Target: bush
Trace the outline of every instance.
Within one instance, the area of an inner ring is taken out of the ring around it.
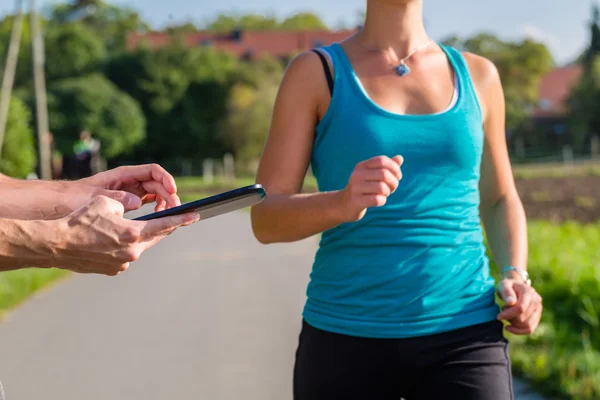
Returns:
[[[24,177],[34,170],[36,165],[36,152],[33,132],[30,125],[31,119],[31,112],[23,102],[13,97],[9,106],[9,111],[4,140],[2,148],[2,155],[0,159],[0,172],[7,175],[15,177]]]

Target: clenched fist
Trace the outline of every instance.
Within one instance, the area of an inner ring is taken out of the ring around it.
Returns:
[[[341,193],[341,202],[340,206],[344,222],[354,222],[363,218],[368,208],[384,206],[388,198],[396,190],[402,177],[401,166],[404,159],[400,156],[396,156],[392,158],[385,156],[378,156],[357,164],[352,174],[346,187]]]

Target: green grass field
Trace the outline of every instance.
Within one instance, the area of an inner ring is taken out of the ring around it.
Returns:
[[[0,274],[0,317],[5,312],[18,304],[36,292],[48,286],[58,280],[66,277],[69,273],[65,270],[53,269],[23,269],[23,270],[4,272]]]

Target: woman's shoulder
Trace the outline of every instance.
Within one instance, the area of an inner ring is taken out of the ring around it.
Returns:
[[[464,58],[470,74],[477,89],[483,90],[500,82],[500,78],[497,67],[495,65],[491,60],[476,54],[469,52],[463,52],[461,53]]]

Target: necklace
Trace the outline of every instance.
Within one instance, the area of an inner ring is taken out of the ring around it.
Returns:
[[[405,62],[413,55],[418,52],[426,49],[432,42],[429,38],[428,41],[424,45],[413,50],[405,57],[401,59],[394,62],[395,64],[393,67],[394,71],[400,76],[402,77],[410,73],[411,71],[410,67]],[[357,41],[360,46],[364,49],[368,51],[377,51],[379,52],[383,50],[378,48],[370,47],[366,46],[358,40]]]

